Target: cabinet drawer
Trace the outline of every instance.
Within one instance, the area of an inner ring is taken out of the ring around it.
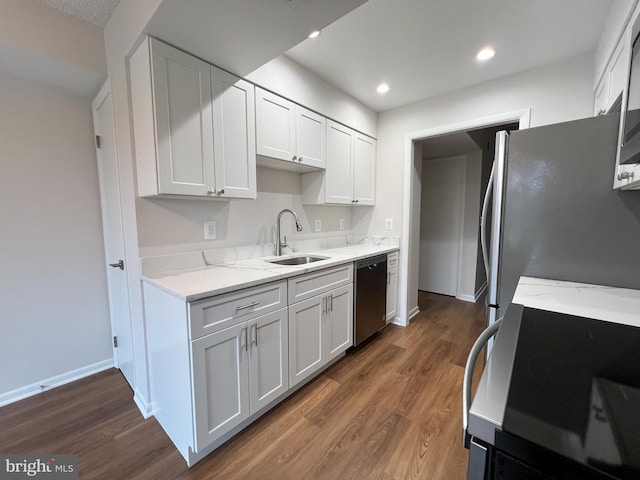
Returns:
[[[398,259],[399,255],[398,252],[393,252],[388,254],[387,259],[387,266],[388,270],[397,269],[398,263]]]
[[[287,284],[285,280],[245,289],[190,303],[190,339],[195,339],[231,326],[239,322],[248,320],[268,313],[287,306]]]
[[[288,291],[289,305],[306,299],[329,291],[340,286],[348,284],[353,282],[353,263],[326,269],[292,278],[288,280]]]

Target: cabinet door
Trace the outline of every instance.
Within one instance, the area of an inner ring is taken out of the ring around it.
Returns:
[[[210,65],[190,55],[152,39],[151,44],[153,91],[157,150],[158,188],[160,194],[172,194],[206,196],[210,188],[215,188]]]
[[[375,205],[376,159],[376,141],[369,137],[356,133],[354,143],[354,199],[356,205]]]
[[[326,128],[326,118],[300,106],[296,106],[296,153],[299,163],[309,166],[320,168],[325,168]]]
[[[215,159],[216,193],[221,197],[256,199],[256,173],[255,116],[254,86],[251,84],[217,68],[211,67],[213,103],[213,136]]]
[[[324,332],[324,309],[326,305],[324,300],[326,295],[313,297],[289,306],[289,365],[290,387],[295,386],[321,368],[325,363]]]
[[[386,318],[387,322],[392,321],[397,314],[397,289],[398,275],[397,270],[390,271],[388,272],[387,295],[387,311]]]
[[[257,154],[283,160],[292,161],[295,154],[295,104],[286,99],[257,87],[256,88],[256,118]]]
[[[249,392],[248,337],[247,324],[243,323],[192,341],[192,378],[195,439],[195,450],[198,452],[249,417],[250,407]]]
[[[250,399],[251,413],[254,413],[288,390],[289,386],[288,363],[288,320],[287,309],[285,308],[266,315],[249,322],[249,339],[250,347],[249,351],[250,379]]]
[[[629,49],[626,48],[627,42],[627,38],[624,34],[611,58],[608,70],[609,79],[608,83],[609,89],[608,96],[608,100],[606,104],[606,110],[609,112],[621,96],[626,85],[628,77],[628,69],[630,60],[629,55]]]
[[[325,326],[326,342],[326,362],[327,362],[338,356],[353,345],[353,284],[349,284],[332,291],[327,295],[327,299],[328,312],[326,316]]]
[[[352,204],[353,182],[352,156],[353,152],[353,140],[354,132],[349,128],[328,120],[327,123],[327,156],[325,178],[325,202],[337,204]]]

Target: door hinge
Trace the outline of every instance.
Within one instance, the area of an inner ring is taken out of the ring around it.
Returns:
[[[99,135],[95,135],[96,148],[99,149],[101,148],[101,137]]]
[[[117,336],[113,336],[113,347],[116,348],[118,347],[118,343]]]

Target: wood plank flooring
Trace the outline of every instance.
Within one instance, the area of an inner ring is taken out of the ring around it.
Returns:
[[[132,392],[119,372],[113,369],[10,405],[0,408],[0,453],[78,453],[80,479],[197,479],[332,480],[465,479],[468,453],[461,445],[461,381],[468,350],[485,325],[483,301],[474,304],[420,291],[419,302],[421,312],[406,329],[391,325],[364,348],[349,354],[313,381],[192,468],[187,470],[186,464],[154,418],[143,420],[132,400]]]

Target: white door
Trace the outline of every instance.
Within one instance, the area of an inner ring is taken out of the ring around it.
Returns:
[[[288,390],[289,386],[288,363],[288,316],[287,309],[283,308],[249,322],[249,330],[250,356],[249,360],[250,370],[250,399],[251,413],[254,413]]]
[[[354,200],[356,200],[356,205],[375,205],[376,161],[376,140],[361,134],[356,133],[354,143],[354,172],[353,176],[354,180]]]
[[[299,162],[303,164],[320,168],[325,168],[326,134],[326,118],[300,106],[296,106],[296,150]]]
[[[209,196],[209,189],[215,188],[214,167],[214,154],[211,81],[210,65],[199,59],[156,40],[151,38],[152,54],[153,90],[156,130],[158,180],[160,193],[205,196]]]
[[[353,198],[353,170],[352,166],[353,150],[353,130],[329,120],[327,123],[327,152],[325,179],[325,203],[346,204],[351,205]]]
[[[326,316],[326,360],[327,362],[338,356],[353,345],[353,284],[349,284],[331,291],[327,296],[328,300],[328,313]]]
[[[96,151],[97,156],[105,253],[106,264],[118,264],[121,260],[124,264],[124,241],[121,214],[120,194],[112,107],[112,101],[108,82],[103,87],[93,103],[93,116],[95,133],[99,139],[99,147]],[[125,271],[119,268],[106,265],[110,313],[113,336],[117,338],[117,348],[114,348],[114,363],[121,371],[131,386],[135,387],[132,338],[127,280]]]
[[[246,322],[208,335],[191,342],[192,368],[192,380],[194,400],[196,452],[204,448],[249,417],[250,412],[249,397],[248,330]]]
[[[290,387],[294,386],[321,368],[325,363],[324,340],[324,309],[326,305],[325,301],[326,295],[310,298],[289,306],[289,353]]]
[[[213,103],[213,114],[215,171],[216,191],[223,197],[256,199],[256,148],[254,86],[248,82],[212,66],[211,68]]]
[[[454,296],[457,292],[459,261],[459,253],[461,245],[465,178],[465,157],[452,157],[448,158],[423,161],[421,181],[422,185],[420,236],[419,272],[418,290]]]
[[[257,87],[255,91],[256,97],[256,118],[257,154],[292,162],[295,155],[295,104],[286,99]]]

